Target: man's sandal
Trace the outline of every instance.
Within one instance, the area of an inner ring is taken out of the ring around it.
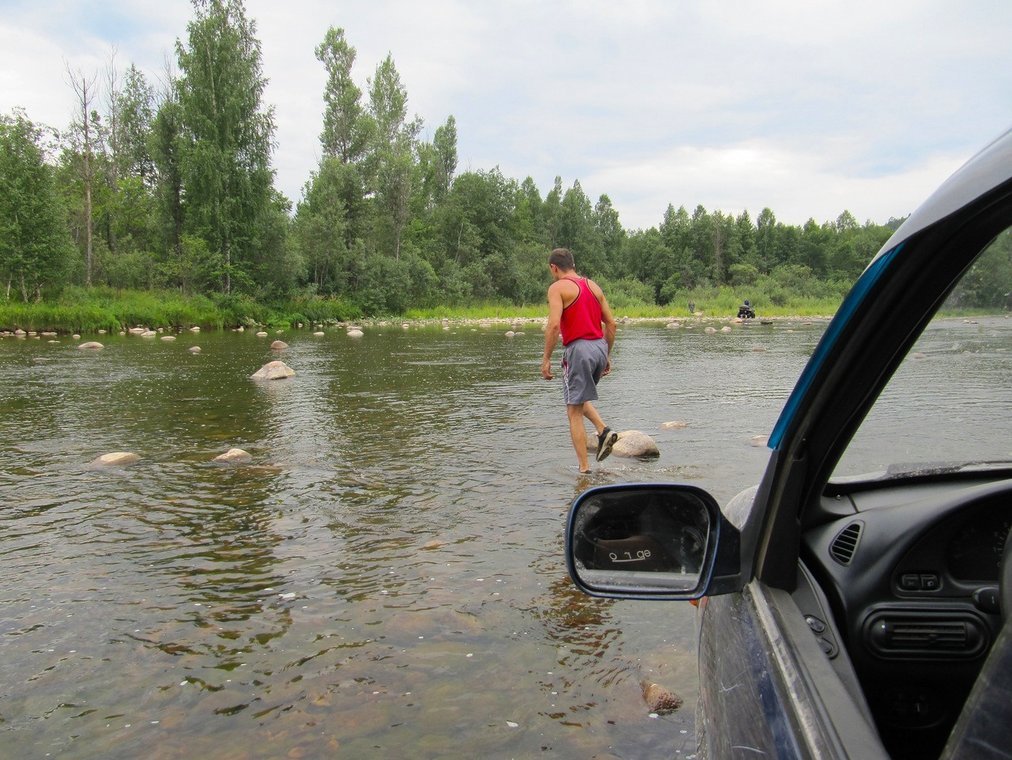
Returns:
[[[602,461],[610,455],[613,447],[618,439],[618,434],[610,429],[609,427],[605,427],[601,434],[598,435],[598,448],[596,458],[598,462]]]

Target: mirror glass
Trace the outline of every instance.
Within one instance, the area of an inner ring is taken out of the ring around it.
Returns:
[[[570,569],[574,579],[588,591],[610,594],[681,594],[688,598],[701,592],[706,568],[713,553],[711,535],[716,517],[716,505],[706,502],[693,487],[654,484],[610,486],[587,491],[577,499],[571,510],[567,541]]]

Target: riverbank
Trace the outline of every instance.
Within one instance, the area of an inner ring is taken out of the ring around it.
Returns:
[[[259,303],[246,296],[189,296],[169,291],[125,291],[106,288],[67,288],[57,299],[36,303],[0,302],[0,331],[53,332],[60,334],[94,334],[103,331],[114,333],[139,326],[178,332],[196,327],[207,330],[246,329],[280,329],[359,322],[366,324],[390,323],[435,324],[445,321],[461,324],[510,324],[518,321],[544,318],[547,308],[541,303],[520,305],[500,303],[484,303],[409,309],[402,315],[367,315],[353,305],[339,299],[305,298],[272,304]],[[705,319],[718,320],[735,318],[740,298],[721,289],[712,293],[699,292],[679,301],[682,306],[626,302],[620,298],[610,304],[617,318],[659,321]],[[754,304],[759,319],[781,319],[822,318],[835,312],[838,302],[798,297],[785,299],[781,305]]]

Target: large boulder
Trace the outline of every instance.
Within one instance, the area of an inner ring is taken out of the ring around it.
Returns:
[[[276,360],[267,363],[251,376],[251,379],[258,381],[265,381],[283,379],[295,376],[296,372],[282,361]]]
[[[629,430],[620,433],[612,451],[613,456],[637,458],[652,457],[658,457],[660,453],[656,442],[647,434],[637,430]]]
[[[618,439],[614,445],[610,455],[615,456],[633,458],[645,458],[658,457],[660,453],[656,443],[652,437],[640,431],[634,430],[618,432]],[[598,440],[596,432],[591,431],[587,437],[587,443],[588,451],[593,452],[597,451]]]

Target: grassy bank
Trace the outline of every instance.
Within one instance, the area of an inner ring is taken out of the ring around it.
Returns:
[[[197,326],[207,330],[259,325],[278,327],[351,321],[367,317],[356,306],[339,299],[305,298],[278,304],[262,304],[243,296],[187,296],[174,292],[133,291],[104,288],[67,288],[57,300],[37,303],[0,302],[0,330],[53,331],[65,333],[92,333],[102,330],[112,331],[138,326],[176,330]],[[683,318],[691,316],[689,304],[705,317],[720,319],[734,317],[744,295],[723,288],[684,294],[674,303],[664,306],[646,303],[617,292],[611,306],[617,317],[644,318]],[[463,320],[537,318],[545,316],[546,304],[479,303],[468,305],[409,309],[402,315],[373,315],[408,320]],[[839,304],[833,300],[795,297],[775,306],[752,301],[759,317],[796,316],[831,316]]]
[[[138,326],[179,330],[195,326],[207,329],[221,329],[242,326],[265,325],[275,327],[349,320],[361,317],[361,311],[341,300],[303,299],[276,305],[258,303],[245,296],[222,296],[185,295],[171,291],[139,291],[104,288],[66,288],[57,300],[36,303],[0,302],[0,330],[53,331],[65,333],[92,333],[102,329],[112,331]]]

